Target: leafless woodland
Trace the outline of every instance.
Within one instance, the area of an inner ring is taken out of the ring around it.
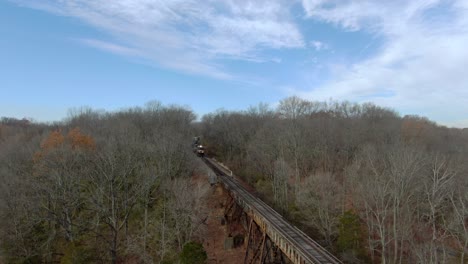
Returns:
[[[203,221],[207,214],[203,202],[207,189],[190,179],[198,167],[195,156],[191,153],[192,123],[195,117],[190,110],[174,106],[164,107],[155,101],[142,108],[135,108],[112,113],[105,113],[83,108],[72,111],[68,119],[61,123],[47,125],[31,123],[4,118],[0,128],[0,209],[1,217],[0,234],[3,259],[7,263],[172,263],[177,261],[179,252],[184,244],[193,240],[197,241],[203,234]]]
[[[106,263],[110,262],[175,263],[184,244],[201,239],[205,231],[203,222],[207,215],[204,198],[208,190],[191,178],[200,168],[190,146],[193,135],[200,135],[209,155],[216,156],[256,189],[263,199],[347,263],[466,263],[468,239],[468,130],[442,127],[422,117],[401,116],[392,110],[371,104],[357,104],[346,102],[313,102],[294,97],[283,99],[275,109],[263,103],[238,112],[220,110],[204,116],[198,122],[193,111],[177,106],[164,106],[154,101],[143,107],[108,113],[84,108],[71,111],[67,119],[59,123],[45,124],[7,118],[0,121],[0,255],[6,263]]]
[[[220,110],[204,117],[198,129],[205,139],[212,154],[217,156],[258,190],[275,208],[348,263],[467,263],[468,223],[468,129],[457,129],[440,126],[423,117],[413,116],[402,117],[393,110],[370,104],[357,104],[346,102],[314,102],[295,97],[290,97],[281,101],[275,110],[262,103],[244,111],[232,112]]]

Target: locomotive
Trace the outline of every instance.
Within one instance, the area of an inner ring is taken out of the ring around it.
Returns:
[[[203,145],[201,145],[200,141],[200,137],[194,137],[192,145],[193,150],[198,156],[203,157],[205,154],[205,149]]]

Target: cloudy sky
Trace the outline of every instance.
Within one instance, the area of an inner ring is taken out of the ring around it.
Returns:
[[[31,117],[40,121],[59,120],[67,115],[67,108],[82,106],[111,110],[143,104],[151,100],[190,106],[195,112],[202,114],[219,109],[238,110],[262,102],[274,104],[286,96],[297,95],[312,100],[346,100],[354,102],[370,102],[393,108],[403,115],[414,114],[425,116],[443,125],[468,128],[468,1],[409,0],[301,0],[8,0],[0,0],[0,116]]]

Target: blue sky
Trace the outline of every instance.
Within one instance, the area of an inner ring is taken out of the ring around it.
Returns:
[[[0,116],[31,117],[40,121],[60,120],[65,117],[69,108],[87,106],[98,109],[115,110],[132,106],[142,106],[147,101],[158,100],[166,104],[188,105],[200,115],[219,109],[240,110],[263,101],[273,105],[286,96],[296,95],[312,100],[348,100],[354,102],[370,102],[393,108],[402,114],[416,114],[426,116],[440,124],[468,128],[468,2],[464,0],[439,1],[435,0],[395,0],[391,1],[369,0],[205,0],[0,0]]]

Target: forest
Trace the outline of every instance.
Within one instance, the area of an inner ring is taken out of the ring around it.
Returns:
[[[290,97],[281,100],[275,108],[262,103],[242,111],[218,110],[197,119],[196,113],[185,107],[167,106],[153,100],[144,106],[112,112],[104,112],[85,108],[72,110],[67,118],[60,122],[45,124],[2,117],[0,125],[0,254],[6,263],[183,263],[183,249],[201,242],[205,229],[203,222],[207,214],[204,200],[210,188],[193,180],[193,175],[204,172],[199,160],[191,151],[192,136],[201,136],[207,154],[220,160],[257,191],[258,195],[289,220],[347,263],[466,263],[468,259],[468,129],[447,128],[420,116],[401,116],[393,110],[368,103],[361,104],[335,101],[319,102]]]
[[[72,111],[66,121],[50,125],[29,123],[24,120],[3,119],[0,128],[0,232],[2,252],[6,263],[136,263],[176,263],[184,247],[203,234],[205,212],[203,199],[208,189],[190,179],[199,166],[190,146],[195,116],[190,110],[175,106],[163,106],[157,102],[150,102],[143,108],[134,108],[113,113],[81,109]]]

